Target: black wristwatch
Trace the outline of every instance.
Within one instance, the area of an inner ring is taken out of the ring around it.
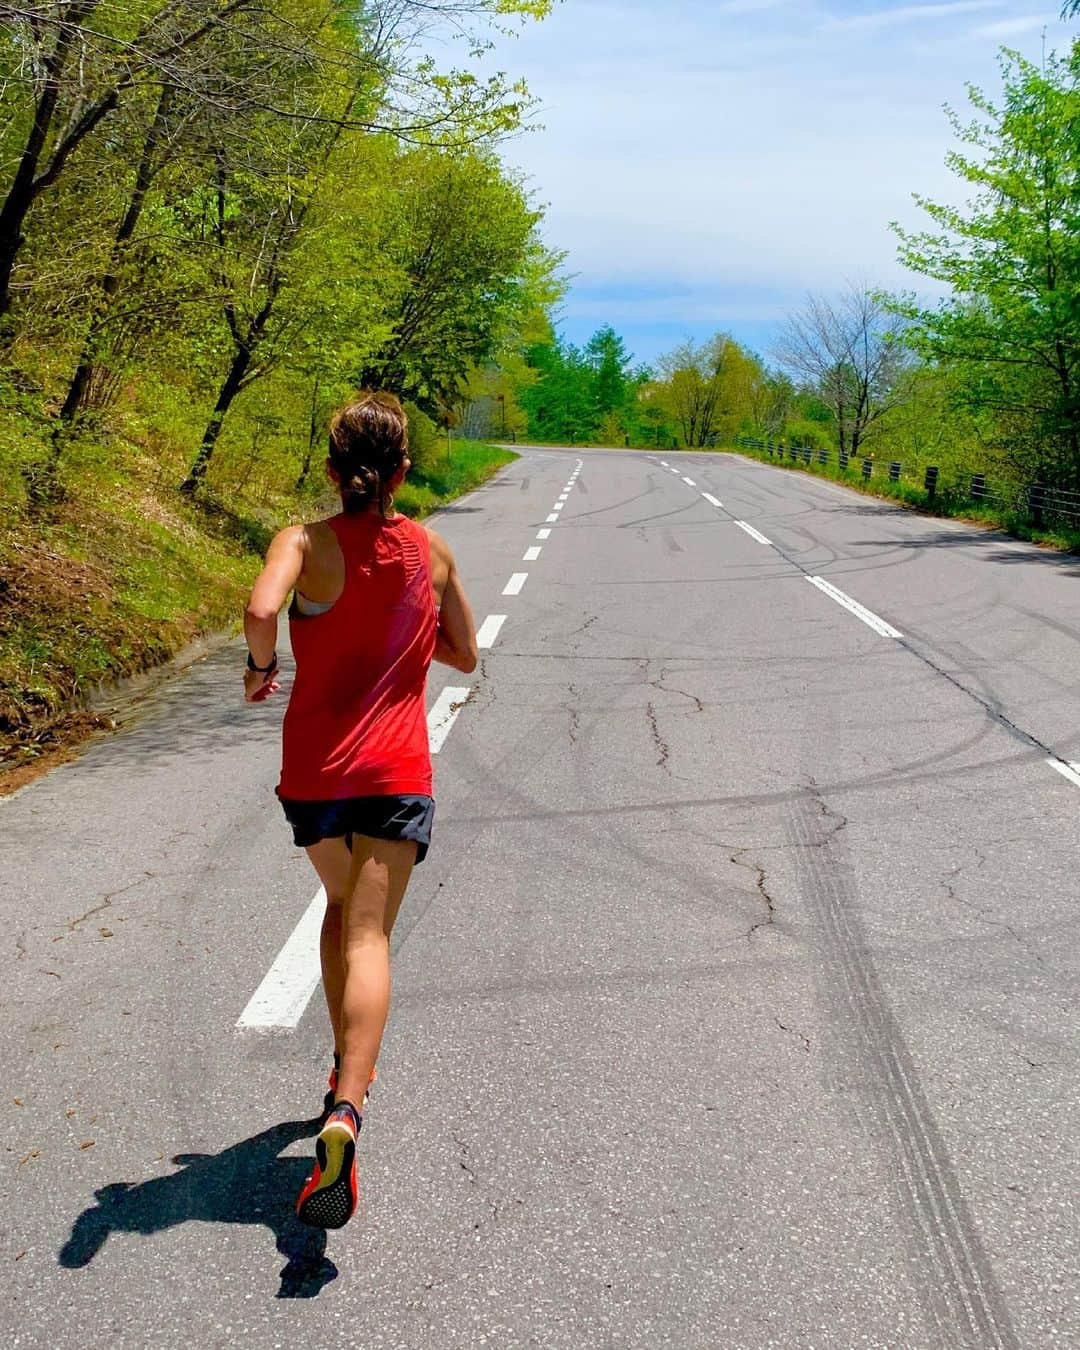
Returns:
[[[261,667],[255,664],[250,650],[247,655],[247,669],[252,672],[266,675],[273,671],[278,665],[276,651],[272,656],[270,663],[266,667]]]

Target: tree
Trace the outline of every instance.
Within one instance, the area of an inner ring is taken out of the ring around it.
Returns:
[[[611,415],[625,412],[633,391],[631,368],[632,358],[623,340],[610,325],[605,325],[591,337],[584,350],[585,358],[595,373],[594,396],[598,421],[602,422]]]
[[[523,84],[509,85],[501,73],[482,82],[470,71],[439,72],[429,57],[417,59],[414,50],[438,23],[450,23],[478,49],[482,39],[467,26],[474,19],[504,21],[511,15],[543,17],[551,0],[370,0],[362,6],[304,0],[280,0],[271,7],[262,0],[128,0],[122,5],[95,0],[0,0],[0,151],[14,167],[0,203],[0,320],[9,314],[16,288],[25,294],[33,278],[15,275],[38,200],[68,176],[88,178],[81,157],[106,123],[143,102],[153,107],[162,88],[173,87],[214,115],[239,119],[252,108],[286,121],[323,122],[339,113],[316,102],[291,105],[280,70],[306,60],[324,86],[351,85],[357,57],[381,73],[383,96],[376,110],[365,107],[356,126],[423,140],[438,136],[465,144],[516,125],[528,100]],[[308,43],[312,30],[347,36],[354,51],[346,52],[339,41]],[[15,331],[9,322],[3,328],[9,346]]]
[[[750,391],[750,412],[755,430],[767,439],[775,439],[781,436],[792,412],[795,399],[795,388],[789,377],[780,372],[766,371],[759,367],[758,377],[752,381]]]
[[[1016,466],[1080,491],[1080,226],[1076,207],[1080,197],[1080,46],[1068,58],[1048,57],[1042,70],[1012,53],[1003,58],[1003,94],[999,105],[976,89],[969,94],[979,119],[965,126],[950,112],[953,129],[976,153],[953,153],[947,162],[975,191],[965,208],[944,207],[916,197],[937,228],[920,233],[894,228],[901,240],[900,257],[910,269],[950,286],[953,295],[931,310],[908,296],[895,308],[910,325],[909,340],[919,353],[956,371],[962,378],[962,397],[970,408],[994,411]]]
[[[718,333],[701,345],[689,339],[657,362],[663,381],[665,398],[671,413],[681,429],[683,439],[688,446],[704,446],[716,437],[733,434],[741,418],[748,413],[756,364],[727,333]]]
[[[582,351],[551,331],[544,340],[527,345],[525,352],[526,365],[535,374],[532,384],[520,391],[521,402],[528,415],[530,434],[543,441],[569,441],[573,443],[592,439],[598,430],[595,399],[595,372]]]
[[[144,83],[177,83],[191,74],[188,56],[220,28],[259,7],[256,0],[166,0],[119,9],[96,0],[73,0],[65,5],[39,0],[33,3],[0,4],[0,22],[7,32],[7,64],[22,78],[16,82],[23,99],[11,124],[15,169],[0,211],[0,318],[10,310],[14,267],[25,240],[24,227],[31,209],[42,194],[57,182],[80,147],[117,108],[124,97]]]
[[[456,403],[474,367],[486,365],[537,304],[555,299],[561,288],[554,275],[561,259],[542,246],[536,233],[541,216],[520,184],[504,172],[491,154],[426,147],[409,152],[397,163],[384,249],[387,267],[382,290],[390,321],[387,337],[356,373],[359,385],[390,389],[434,415]]]
[[[840,450],[855,454],[894,408],[902,393],[899,378],[908,358],[901,340],[906,326],[867,286],[852,284],[834,301],[818,296],[809,296],[804,310],[789,317],[774,350],[782,366],[817,392],[835,416]]]

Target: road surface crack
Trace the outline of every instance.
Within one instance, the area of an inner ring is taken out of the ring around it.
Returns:
[[[474,1185],[478,1184],[478,1175],[468,1160],[470,1149],[468,1144],[453,1134],[452,1137],[461,1154],[458,1160],[460,1168],[465,1172],[470,1181]]]
[[[941,884],[945,890],[949,900],[973,913],[979,922],[1003,931],[1041,967],[1045,964],[1042,956],[1025,938],[1021,932],[1005,921],[991,917],[991,908],[963,898],[959,895],[954,881],[960,877],[963,868],[958,865],[950,870],[942,880]],[[976,849],[977,866],[981,868],[986,862],[986,855],[979,855]]]
[[[658,678],[654,680],[646,680],[647,684],[661,692],[678,694],[694,703],[697,712],[701,713],[705,712],[705,703],[699,696],[688,691],[665,683],[668,675],[667,669],[663,667]]]
[[[594,614],[589,616],[579,627],[573,630],[568,634],[568,638],[572,638],[584,633],[595,623],[599,621],[599,615]]]
[[[82,914],[68,922],[67,927],[68,932],[75,932],[79,926],[95,915],[111,907],[113,900],[118,897],[143,884],[157,875],[151,871],[146,871],[141,877],[104,895],[98,903],[90,907]]]
[[[747,940],[751,940],[757,931],[774,925],[776,916],[775,902],[766,885],[767,871],[757,863],[744,861],[744,855],[751,851],[749,847],[737,848],[728,858],[734,865],[750,871],[755,874],[756,890],[765,907],[765,915],[751,926],[746,935]]]
[[[848,818],[827,805],[815,781],[811,779],[808,784],[808,792],[819,810],[821,816],[830,826],[825,833],[801,845],[806,848],[816,850],[824,848],[833,842],[836,838],[849,824]]]
[[[811,1042],[810,1038],[800,1031],[783,1023],[779,1017],[774,1017],[776,1024],[782,1031],[795,1037],[801,1042],[805,1052],[809,1054],[811,1047]]]
[[[650,701],[646,707],[646,715],[655,749],[657,753],[657,766],[670,773],[669,765],[670,749],[662,735],[659,728],[656,709]]]

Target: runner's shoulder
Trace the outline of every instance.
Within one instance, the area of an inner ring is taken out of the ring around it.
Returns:
[[[441,561],[449,565],[453,563],[453,555],[449,545],[435,530],[425,524],[423,527],[428,534],[432,553]]]
[[[308,527],[302,524],[296,524],[283,527],[273,536],[268,551],[268,556],[275,555],[283,555],[296,551],[306,552],[307,544],[307,531]]]

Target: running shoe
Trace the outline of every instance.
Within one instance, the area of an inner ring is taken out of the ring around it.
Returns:
[[[343,1227],[355,1212],[358,1200],[356,1164],[356,1143],[363,1120],[351,1102],[343,1101],[334,1107],[316,1141],[316,1165],[298,1200],[296,1210],[299,1221],[313,1227],[331,1229]]]
[[[324,1096],[323,1109],[323,1117],[328,1116],[333,1109],[336,1099],[336,1094],[339,1077],[340,1056],[335,1052],[334,1061],[328,1079],[328,1089]]]

